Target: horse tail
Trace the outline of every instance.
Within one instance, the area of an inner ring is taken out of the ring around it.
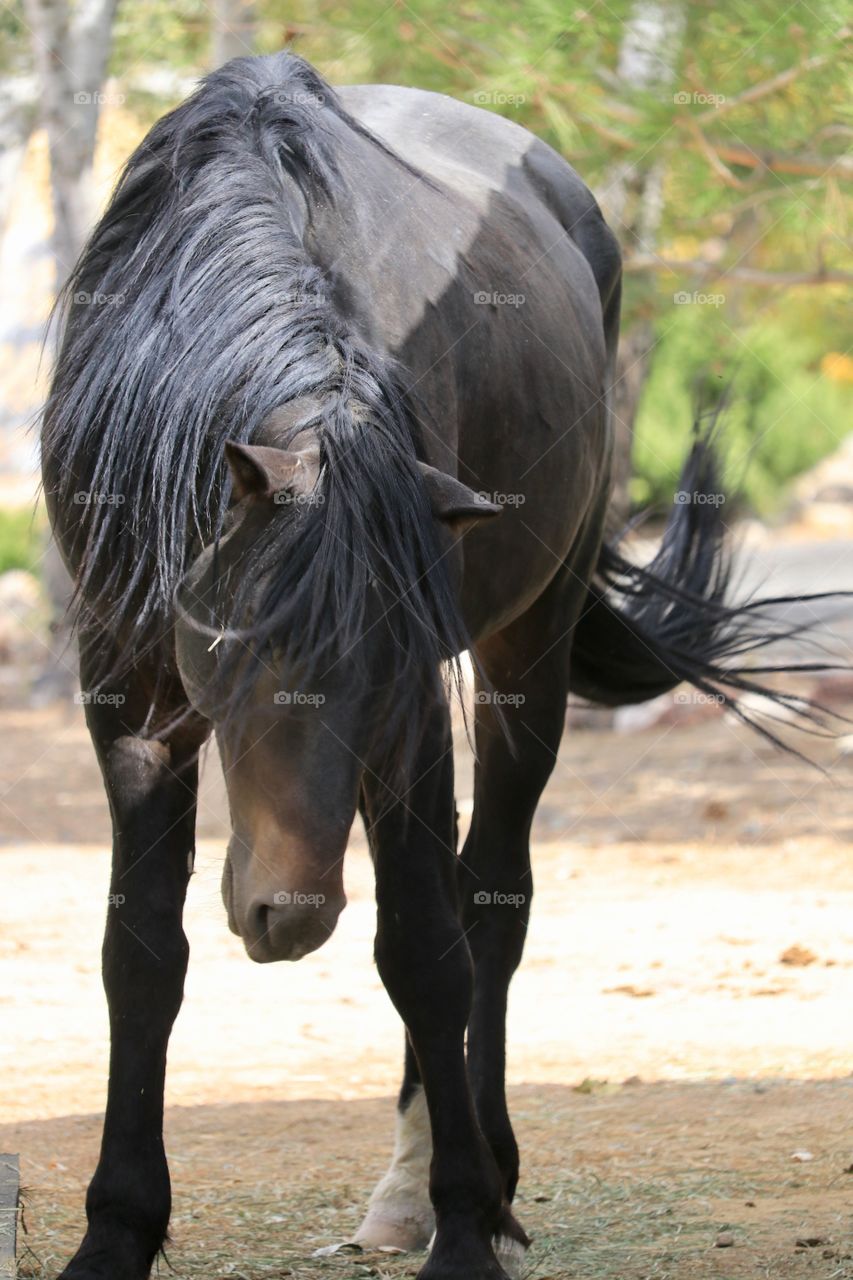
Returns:
[[[840,593],[783,596],[732,603],[733,563],[722,512],[726,499],[711,433],[696,436],[682,473],[677,494],[657,555],[646,565],[629,560],[615,544],[604,542],[582,616],[576,628],[572,654],[571,691],[589,701],[609,707],[645,702],[686,682],[721,703],[778,745],[779,741],[764,719],[756,720],[757,705],[772,719],[792,719],[813,732],[827,732],[828,713],[807,699],[769,686],[764,679],[775,674],[814,673],[832,669],[832,662],[772,662],[762,655],[766,647],[801,636],[814,628],[817,614],[801,607]],[[810,621],[790,621],[793,615],[807,613]]]

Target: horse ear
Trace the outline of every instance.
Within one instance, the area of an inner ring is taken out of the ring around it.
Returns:
[[[318,444],[313,442],[305,448],[293,451],[264,446],[250,445],[228,440],[225,445],[225,457],[231,473],[234,497],[238,500],[250,496],[267,496],[286,490],[298,496],[306,495],[313,490],[319,477],[320,461]]]
[[[501,514],[502,507],[490,501],[455,478],[422,462],[418,462],[425,485],[434,517],[449,526],[456,536],[460,536],[482,520],[489,519]]]

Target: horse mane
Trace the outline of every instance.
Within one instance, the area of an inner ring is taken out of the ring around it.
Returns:
[[[395,666],[387,675],[403,723],[407,688],[418,698],[444,662],[465,647],[465,630],[442,558],[417,463],[418,434],[396,370],[354,336],[329,299],[324,274],[307,258],[294,211],[300,202],[334,204],[343,192],[333,116],[413,173],[418,173],[347,114],[328,85],[301,58],[288,54],[233,61],[206,78],[194,95],[158,122],[128,162],[111,201],[59,299],[63,335],[43,422],[45,482],[59,516],[65,553],[76,568],[76,603],[83,616],[93,615],[127,667],[167,638],[175,619],[175,599],[193,544],[218,538],[230,493],[222,456],[227,438],[251,443],[273,411],[301,396],[316,397],[325,407],[319,426],[324,502],[301,519],[300,536],[282,565],[269,545],[257,550],[271,576],[249,646],[287,645],[304,670],[355,643],[371,581],[379,579],[394,596]]]

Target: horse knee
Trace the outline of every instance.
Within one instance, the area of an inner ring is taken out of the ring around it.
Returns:
[[[467,1022],[473,996],[473,964],[470,950],[458,917],[448,909],[430,923],[397,915],[390,921],[380,919],[375,945],[375,958],[380,976],[391,999],[412,1034],[431,1034],[438,1026],[445,1030],[464,1028]]]

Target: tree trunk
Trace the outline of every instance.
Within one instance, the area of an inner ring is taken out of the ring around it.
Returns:
[[[4,229],[13,194],[15,181],[24,157],[29,139],[38,115],[38,88],[35,80],[30,76],[8,81],[0,100],[0,235]]]
[[[25,0],[26,17],[33,36],[33,53],[39,81],[41,116],[48,138],[53,216],[53,248],[56,289],[61,288],[81,253],[93,219],[93,162],[103,83],[112,41],[112,31],[118,0],[79,0],[71,14],[67,0]],[[46,554],[45,586],[51,603],[52,659],[38,679],[36,693],[40,699],[67,694],[75,678],[68,611],[73,586],[52,540]]]
[[[25,0],[26,17],[33,33],[33,50],[41,88],[41,115],[48,137],[54,222],[54,250],[57,284],[59,288],[73,267],[85,241],[92,219],[92,166],[103,82],[111,45],[112,29],[118,0],[80,0],[72,17],[66,0]]]
[[[624,29],[616,73],[631,91],[663,92],[673,85],[686,24],[684,4],[665,0],[636,0]],[[654,341],[652,322],[642,316],[633,318],[627,309],[621,335],[612,400],[615,429],[614,481],[610,516],[612,532],[624,525],[630,510],[629,488],[632,471],[633,430],[641,393],[649,371]],[[626,250],[653,253],[663,211],[663,170],[660,164],[622,159],[614,165],[604,182],[598,198],[608,219]]]
[[[254,53],[256,36],[256,15],[252,0],[214,0],[212,7],[212,26],[211,59],[212,67],[216,68],[235,57],[249,56]]]

